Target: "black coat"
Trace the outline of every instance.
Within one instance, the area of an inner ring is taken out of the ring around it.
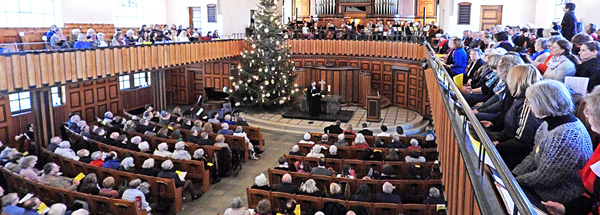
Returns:
[[[273,188],[273,191],[294,194],[298,193],[299,189],[298,187],[293,184],[289,183],[281,183],[277,185]]]
[[[164,170],[158,173],[158,177],[172,179],[174,179],[176,186],[177,187],[181,187],[185,185],[185,182],[181,181],[179,177],[175,171],[176,170],[170,169],[172,170]]]
[[[379,193],[375,195],[375,199],[374,202],[379,203],[394,203],[398,204],[401,203],[401,199],[399,195],[388,193]]]
[[[154,168],[142,168],[139,172],[139,173],[144,175],[156,177],[158,175],[159,171],[158,169]]]
[[[373,131],[372,131],[368,129],[365,129],[361,130],[357,133],[360,133],[364,135],[365,136],[373,136]]]
[[[467,68],[467,73],[466,71],[465,76],[463,79],[463,84],[465,84],[467,83],[469,79],[474,79],[475,76],[477,72],[485,63],[482,59],[479,59],[478,61],[473,64],[474,63],[470,63]]]
[[[593,90],[594,86],[600,85],[600,57],[595,57],[576,66],[576,72],[575,76],[580,77],[586,77],[590,78],[589,81],[587,91],[590,92]]]
[[[344,131],[343,130],[340,126],[336,125],[331,125],[329,126],[324,128],[324,132],[325,134],[329,133],[334,134],[340,134]]]
[[[566,39],[570,41],[575,34],[577,34],[577,19],[575,15],[574,11],[569,11],[564,14],[561,24],[562,34]]]

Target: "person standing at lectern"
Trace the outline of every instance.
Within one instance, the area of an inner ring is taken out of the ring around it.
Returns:
[[[320,87],[316,85],[316,81],[311,81],[311,85],[307,91],[307,101],[309,105],[309,112],[312,117],[318,117],[321,111],[320,109],[321,103],[321,94],[322,92]]]

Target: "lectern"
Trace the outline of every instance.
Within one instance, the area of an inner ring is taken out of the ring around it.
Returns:
[[[380,122],[381,118],[381,101],[380,103],[381,97],[379,96],[368,96],[367,99],[367,121],[370,122]]]

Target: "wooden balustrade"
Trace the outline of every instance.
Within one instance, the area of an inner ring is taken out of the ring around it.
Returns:
[[[445,196],[448,203],[448,214],[481,214],[479,207],[475,198],[474,190],[467,173],[467,169],[459,148],[457,137],[452,126],[451,120],[448,111],[444,102],[445,98],[441,93],[433,69],[426,69],[425,74],[433,118],[435,122],[434,126],[436,133],[436,140],[438,147],[441,173],[444,173],[443,182],[445,186]]]
[[[114,47],[91,49],[9,53],[0,55],[0,70],[5,71],[0,74],[0,93],[6,93],[65,84],[86,80],[97,79],[134,72],[152,70],[237,56],[243,48],[244,42],[240,40],[185,43],[176,43],[149,45]]]
[[[418,60],[425,58],[427,54],[426,51],[421,44],[410,42],[377,41],[349,40],[305,40],[293,39],[288,41],[288,45],[291,45],[291,54],[296,55],[338,55],[361,56],[379,57],[399,59]]]

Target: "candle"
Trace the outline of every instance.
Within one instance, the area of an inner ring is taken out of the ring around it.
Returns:
[[[332,91],[331,90],[331,85],[328,85],[328,92]]]

